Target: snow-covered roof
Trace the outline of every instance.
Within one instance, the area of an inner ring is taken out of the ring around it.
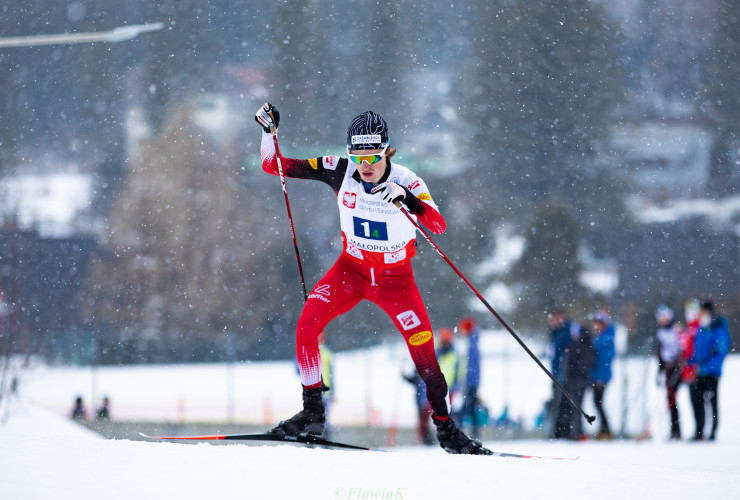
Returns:
[[[19,175],[0,179],[0,213],[6,220],[15,217],[19,227],[25,229],[36,228],[41,235],[51,237],[63,237],[71,235],[74,231],[74,223],[79,214],[90,205],[93,193],[93,184],[91,175],[76,173],[58,172],[56,173]]]

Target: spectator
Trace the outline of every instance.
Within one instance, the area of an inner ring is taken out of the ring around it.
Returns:
[[[445,327],[438,329],[439,341],[436,350],[436,354],[442,373],[449,388],[451,401],[459,388],[457,376],[459,363],[459,357],[454,345],[454,334],[452,329]]]
[[[595,354],[591,340],[591,334],[586,328],[572,327],[570,341],[563,350],[559,370],[560,376],[563,381],[563,386],[570,394],[578,405],[581,405],[588,382],[588,376],[595,363]],[[559,391],[554,395],[554,406],[555,422],[553,427],[552,438],[565,438],[573,440],[581,440],[585,439],[582,429],[582,421],[581,414],[571,401]]]
[[[561,361],[564,349],[569,345],[574,334],[577,334],[580,329],[580,325],[571,320],[563,309],[554,309],[548,316],[548,325],[550,329],[550,334],[549,355],[551,362],[551,372],[558,381],[562,383],[565,379],[560,376]]]
[[[685,302],[684,309],[684,316],[686,323],[685,327],[679,330],[679,336],[682,353],[681,357],[682,361],[681,380],[690,386],[696,381],[697,375],[697,366],[688,362],[694,355],[694,341],[699,328],[699,314],[701,309],[701,305],[698,299],[690,299]]]
[[[547,322],[548,322],[550,341],[547,348],[547,355],[551,363],[551,373],[560,384],[565,384],[565,373],[561,371],[563,353],[566,347],[570,344],[572,336],[580,331],[580,325],[570,319],[563,308],[554,308],[548,314]],[[558,388],[553,383],[552,388],[552,398],[546,402],[540,427],[551,430],[551,436],[554,436],[559,409],[562,396]]]
[[[79,420],[87,420],[87,413],[84,404],[83,399],[80,395],[75,398],[73,409],[70,416],[72,419]]]
[[[417,437],[419,442],[425,445],[435,445],[436,441],[430,429],[430,421],[432,413],[432,408],[428,401],[426,394],[426,387],[423,381],[414,368],[408,373],[402,374],[403,378],[408,382],[415,386],[415,401],[417,408]]]
[[[107,396],[103,398],[102,405],[96,410],[95,419],[98,421],[106,420],[110,420],[110,400]]]
[[[605,310],[599,310],[592,317],[592,328],[594,333],[593,346],[595,357],[595,363],[589,375],[590,382],[593,390],[593,399],[600,421],[600,429],[597,435],[597,439],[609,440],[613,439],[606,414],[603,406],[604,392],[612,377],[612,364],[615,354],[615,346],[614,342],[615,332],[610,316]]]
[[[678,441],[681,437],[679,421],[679,413],[676,401],[676,395],[681,381],[682,361],[682,349],[679,329],[675,323],[673,310],[665,305],[660,305],[657,309],[655,315],[658,326],[656,334],[658,346],[659,373],[663,373],[667,395],[667,399],[671,420],[670,438]]]
[[[457,344],[459,355],[459,368],[458,375],[459,389],[462,396],[462,407],[460,413],[460,421],[463,426],[468,419],[471,423],[471,435],[475,438],[479,437],[479,419],[477,415],[479,404],[478,391],[481,377],[480,370],[479,330],[474,319],[470,317],[464,317],[458,322],[457,330],[460,335]]]
[[[332,405],[335,392],[335,384],[333,368],[333,352],[326,343],[326,335],[324,330],[319,336],[319,350],[321,358],[321,376],[324,384],[322,393],[325,411],[326,424],[325,428],[324,437],[329,438],[331,433],[330,416],[330,409]]]
[[[713,302],[702,302],[699,318],[699,329],[696,335],[694,354],[689,363],[696,365],[698,370],[698,375],[695,383],[690,386],[691,399],[696,419],[696,429],[693,440],[698,441],[704,439],[705,416],[705,406],[708,399],[712,412],[712,424],[709,440],[715,440],[719,421],[718,410],[718,383],[721,376],[723,360],[729,351],[731,341],[728,329],[728,323],[726,318],[715,315]]]

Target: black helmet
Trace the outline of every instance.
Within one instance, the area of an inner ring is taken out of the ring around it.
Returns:
[[[348,150],[383,149],[389,144],[388,127],[384,119],[378,114],[372,111],[366,111],[353,119],[348,128],[347,137],[347,144]]]

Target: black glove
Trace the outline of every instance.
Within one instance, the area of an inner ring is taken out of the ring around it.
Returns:
[[[276,107],[268,102],[262,105],[255,115],[255,120],[262,126],[264,131],[271,134],[271,128],[277,129],[280,119],[280,115]]]

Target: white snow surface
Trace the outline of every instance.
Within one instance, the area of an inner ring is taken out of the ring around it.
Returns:
[[[65,417],[75,396],[81,394],[90,407],[92,393],[111,396],[113,419],[175,421],[225,421],[225,411],[230,421],[269,424],[293,414],[301,404],[299,384],[293,363],[247,363],[236,365],[198,365],[80,368],[39,366],[20,372],[19,394],[6,401],[9,416],[0,429],[0,500],[104,498],[108,500],[139,499],[233,499],[494,498],[541,499],[735,498],[740,482],[740,429],[736,423],[739,410],[740,356],[730,355],[720,385],[720,430],[717,442],[668,442],[663,389],[655,383],[655,361],[619,361],[607,399],[613,426],[619,429],[623,380],[628,404],[627,431],[638,432],[650,421],[653,438],[639,442],[635,440],[569,442],[540,439],[485,441],[485,445],[496,451],[578,459],[574,460],[530,459],[449,455],[437,447],[400,447],[370,452],[243,444],[214,445],[103,439]],[[396,345],[366,351],[336,354],[337,402],[332,413],[332,421],[362,425],[413,425],[413,396],[409,385],[399,379],[405,353]],[[508,401],[511,414],[528,427],[550,391],[548,379],[498,332],[483,334],[484,365],[481,392],[495,416]],[[679,393],[684,435],[690,436],[693,422],[685,387]],[[250,412],[249,400],[259,404]]]
[[[667,498],[733,498],[740,483],[739,442],[735,438],[713,443],[560,442],[530,441],[486,442],[495,450],[579,458],[575,460],[527,459],[446,455],[441,449],[409,447],[388,452],[344,451],[275,446],[188,444],[101,439],[61,417],[39,409],[25,407],[15,413],[0,431],[0,497],[9,500],[104,498],[108,500],[152,499],[288,499],[292,498],[319,499],[397,498],[408,499],[477,498],[555,499],[566,498],[612,499]]]

